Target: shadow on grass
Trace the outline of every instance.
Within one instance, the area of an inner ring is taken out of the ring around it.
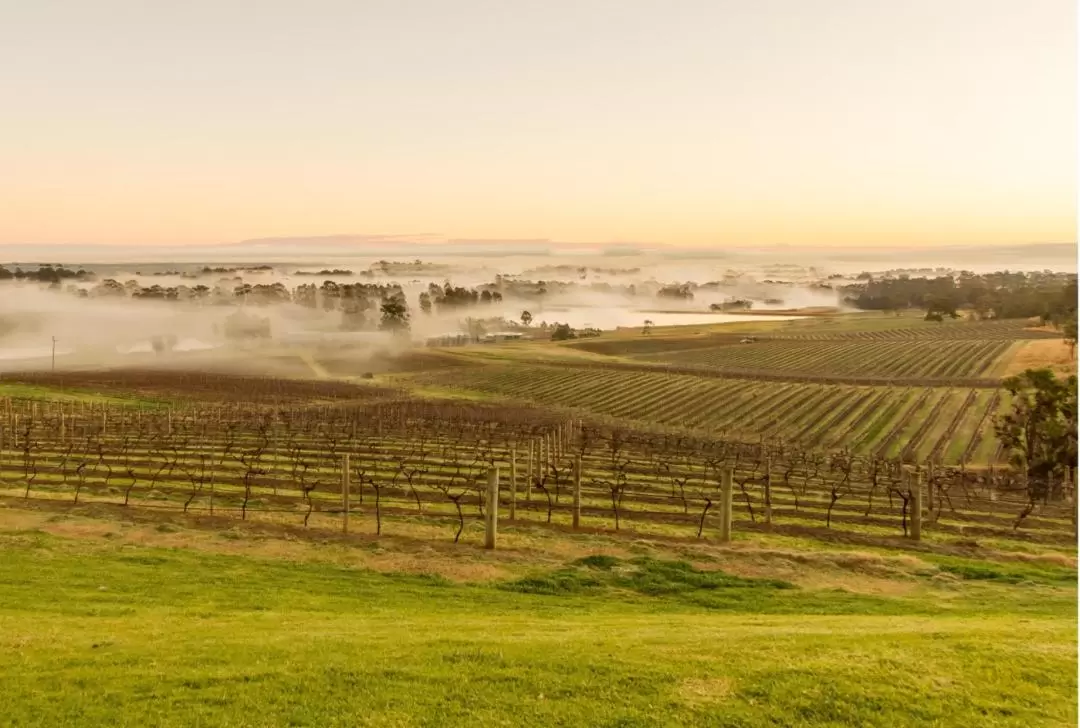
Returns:
[[[496,587],[502,590],[542,596],[592,596],[606,599],[619,598],[635,601],[655,601],[656,605],[677,603],[710,609],[742,612],[835,614],[842,613],[910,613],[910,609],[894,600],[836,590],[807,591],[783,580],[738,577],[718,570],[701,570],[686,562],[643,557],[624,560],[610,556],[590,556],[570,563],[563,568],[502,583]]]

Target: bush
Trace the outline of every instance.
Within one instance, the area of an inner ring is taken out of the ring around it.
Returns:
[[[554,341],[568,340],[577,338],[577,335],[574,329],[569,326],[569,324],[556,324],[551,335],[551,339]]]

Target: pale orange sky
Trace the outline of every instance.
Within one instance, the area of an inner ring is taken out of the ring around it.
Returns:
[[[214,243],[269,236],[427,232],[449,237],[662,242],[683,245],[907,245],[1076,241],[1077,11],[1072,0],[907,0],[891,3],[856,0],[459,0],[163,3],[37,0],[0,8],[0,243]]]

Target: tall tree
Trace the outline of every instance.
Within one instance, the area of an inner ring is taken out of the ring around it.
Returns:
[[[403,333],[409,331],[409,311],[403,294],[399,292],[384,299],[380,307],[381,317],[380,328],[397,333]]]
[[[1071,375],[1065,379],[1058,379],[1050,369],[1029,369],[1019,375],[1005,379],[1004,386],[1013,396],[1012,410],[996,418],[995,431],[1000,441],[1009,450],[1011,462],[1027,474],[1030,488],[1045,484],[1051,474],[1063,475],[1067,469],[1075,466],[1077,455],[1077,376]]]

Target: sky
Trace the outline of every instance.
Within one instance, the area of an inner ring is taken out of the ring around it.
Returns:
[[[0,0],[0,243],[204,244],[263,237],[347,234],[425,234],[453,238],[665,243],[682,246],[871,246],[1075,242],[1077,202],[1077,12],[1074,0],[367,0],[123,2],[113,0]]]

